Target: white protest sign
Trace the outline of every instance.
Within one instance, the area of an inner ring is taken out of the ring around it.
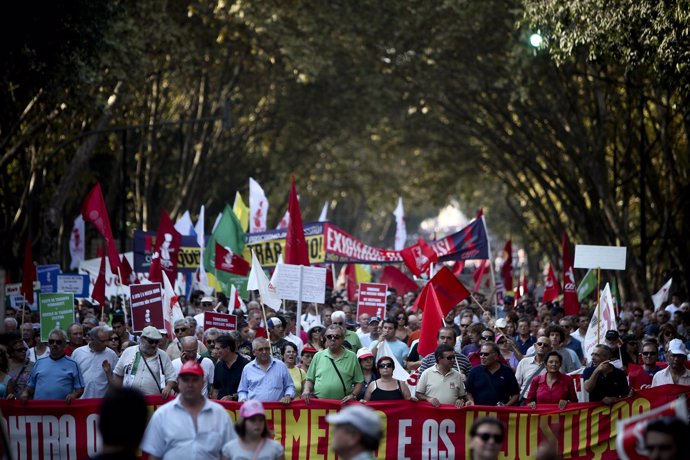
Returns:
[[[574,264],[575,269],[576,268],[614,270],[625,270],[627,249],[626,247],[587,245],[576,245],[575,251]]]
[[[327,269],[318,267],[304,267],[296,265],[287,264],[283,264],[277,267],[276,284],[276,292],[278,297],[282,299],[307,302],[324,303],[325,299],[325,285]],[[300,297],[300,270],[302,274],[301,277],[301,300]]]

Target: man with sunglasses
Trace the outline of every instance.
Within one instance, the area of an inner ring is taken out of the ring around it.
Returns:
[[[437,408],[442,404],[452,404],[459,408],[464,406],[465,402],[465,390],[462,374],[454,368],[456,358],[453,346],[442,344],[437,347],[434,353],[437,363],[423,372],[417,384],[415,396],[421,401],[427,401]]]
[[[633,363],[628,364],[628,378],[630,387],[634,390],[645,388],[651,387],[653,376],[662,369],[657,365],[658,353],[658,344],[647,340],[642,347],[642,365],[633,364]]]
[[[480,347],[481,365],[472,368],[465,384],[467,392],[467,400],[466,405],[480,405],[493,406],[514,405],[518,402],[520,389],[512,369],[508,366],[501,364],[498,359],[500,352],[499,348],[495,343],[487,342]]]
[[[70,404],[72,400],[80,398],[84,391],[84,383],[82,375],[76,362],[66,355],[64,351],[67,344],[66,334],[61,330],[55,329],[49,333],[48,343],[50,350],[50,355],[37,361],[32,370],[27,386],[21,394],[19,400],[25,403],[30,399],[41,400],[65,400],[65,404]]]
[[[271,344],[265,337],[255,338],[252,343],[255,359],[243,367],[238,390],[238,400],[242,402],[248,400],[257,400],[263,402],[272,402],[279,401],[284,404],[289,404],[295,396],[295,388],[294,383],[287,367],[283,362],[272,357]]]
[[[516,380],[520,386],[520,395],[523,400],[527,393],[532,380],[538,376],[546,373],[545,362],[545,357],[552,349],[551,340],[545,336],[540,336],[534,344],[535,355],[531,356],[526,356],[520,361],[516,369],[515,374]]]
[[[72,358],[79,366],[84,378],[85,389],[81,399],[100,398],[104,397],[112,380],[112,370],[116,365],[118,358],[117,354],[107,346],[110,335],[110,331],[103,326],[96,326],[89,331],[89,339],[88,344],[78,348],[72,353]]]
[[[688,352],[681,339],[674,339],[669,342],[667,355],[669,364],[667,368],[655,374],[653,378],[652,387],[668,384],[672,384],[690,386],[690,370],[685,367],[688,356]]]
[[[336,311],[331,314],[331,318],[332,324],[339,325],[344,328],[345,332],[345,341],[351,345],[351,349],[355,354],[361,347],[362,349],[362,344],[360,338],[356,332],[347,329],[346,327],[347,315],[342,311]]]
[[[345,333],[344,328],[338,325],[332,324],[325,330],[326,348],[316,353],[313,358],[308,370],[302,396],[307,404],[312,396],[325,399],[339,400],[344,403],[356,399],[356,395],[360,394],[364,379],[362,371],[355,353],[346,349],[343,345]]]
[[[143,329],[138,346],[131,346],[124,350],[114,369],[114,385],[123,385],[127,387],[133,387],[145,394],[160,394],[164,399],[168,398],[176,387],[176,374],[168,354],[158,348],[162,335],[159,330],[152,326],[148,326]]]
[[[455,329],[451,327],[441,327],[437,335],[437,345],[447,345],[453,347],[456,341],[456,336]],[[467,357],[456,349],[455,350],[455,359],[454,368],[463,374],[465,378],[469,373],[471,366],[470,362]],[[431,353],[422,359],[421,364],[418,369],[419,374],[434,366],[437,362],[435,353]],[[414,351],[416,352],[417,343],[414,347]]]

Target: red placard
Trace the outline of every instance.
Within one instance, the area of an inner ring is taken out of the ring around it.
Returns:
[[[205,331],[211,328],[215,328],[223,332],[227,332],[237,330],[237,317],[234,315],[215,312],[204,312],[204,331]]]
[[[386,310],[387,284],[369,283],[361,283],[359,284],[357,317],[364,313],[381,318],[385,315]]]
[[[146,326],[153,326],[160,330],[165,328],[163,316],[163,307],[160,283],[153,283],[149,284],[129,285],[131,304],[132,328],[133,332],[141,332]]]

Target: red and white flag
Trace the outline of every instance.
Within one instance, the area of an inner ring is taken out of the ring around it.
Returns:
[[[78,269],[79,265],[85,258],[85,246],[84,242],[85,232],[85,223],[83,217],[80,215],[75,218],[69,241],[69,248],[71,259],[70,266],[70,270]]]
[[[250,207],[249,229],[250,233],[267,231],[266,222],[269,204],[265,194],[261,186],[254,179],[250,177],[249,182],[249,209]]]
[[[660,309],[663,303],[667,301],[669,296],[669,292],[672,284],[672,279],[669,279],[662,287],[659,291],[652,295],[652,300],[656,311]]]
[[[480,292],[482,285],[482,281],[490,272],[489,268],[490,261],[487,259],[481,261],[480,265],[476,268],[473,274],[473,279],[475,283],[474,287],[473,292]],[[490,279],[488,277],[484,283],[484,287],[488,287]]]
[[[244,313],[246,313],[247,309],[245,304],[243,300],[241,299],[239,291],[233,283],[231,286],[231,291],[229,299],[229,304],[230,308],[229,311],[232,315],[237,309]]]
[[[562,239],[563,278],[563,300],[565,315],[568,316],[575,316],[579,313],[580,308],[577,291],[577,285],[575,279],[573,263],[573,258],[570,252],[567,242],[567,237],[565,232],[562,233]]]
[[[239,255],[233,253],[229,247],[224,247],[216,242],[215,245],[215,263],[214,265],[216,269],[229,273],[233,273],[242,276],[248,276],[251,267],[247,261]]]
[[[81,212],[84,220],[93,224],[104,238],[106,243],[108,258],[112,273],[117,273],[117,269],[120,261],[118,251],[113,238],[112,231],[104,199],[101,190],[100,183],[97,183],[89,193],[84,201]]]
[[[393,212],[396,222],[396,228],[394,248],[397,252],[401,250],[405,247],[405,245],[407,238],[406,223],[405,225],[403,202],[402,197],[400,197],[397,206]]]
[[[149,282],[162,282],[161,272],[165,272],[168,276],[169,280],[177,280],[177,268],[181,237],[180,233],[175,229],[174,225],[167,212],[163,208],[161,218],[156,238],[155,246],[152,258],[152,262],[149,273]]]
[[[551,264],[549,264],[547,275],[545,281],[545,288],[543,298],[543,302],[551,302],[559,296],[561,292],[560,284],[554,272]]]
[[[508,240],[504,248],[504,252],[506,253],[506,258],[501,269],[503,280],[503,286],[506,292],[509,292],[513,290],[512,271],[512,241]]]
[[[174,291],[173,287],[169,280],[166,272],[161,273],[163,284],[162,300],[163,308],[163,312],[164,326],[169,337],[175,337],[174,332],[174,322],[180,319],[184,319],[184,316],[178,302],[178,296]]]
[[[419,239],[417,244],[403,249],[400,252],[404,262],[410,272],[417,276],[420,276],[429,270],[430,265],[438,260],[438,256],[431,246],[423,240]]]
[[[616,318],[609,284],[607,283],[601,293],[599,302],[593,314],[588,328],[585,337],[583,345],[583,351],[588,363],[591,361],[591,354],[597,344],[605,343],[605,335],[608,330],[617,330]]]
[[[277,230],[286,229],[287,229],[290,221],[290,214],[288,209],[284,214],[276,228]]]

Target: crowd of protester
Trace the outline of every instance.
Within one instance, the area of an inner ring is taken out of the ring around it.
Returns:
[[[617,308],[617,329],[608,331],[605,342],[597,345],[588,360],[584,353],[584,338],[592,316],[592,304],[582,303],[578,316],[566,316],[558,303],[538,304],[527,298],[517,303],[507,296],[502,307],[489,306],[488,302],[463,301],[448,313],[437,335],[437,350],[423,357],[417,350],[424,314],[413,307],[416,294],[389,292],[385,318],[356,313],[356,306],[336,291],[324,305],[307,304],[298,318],[295,303],[287,302],[279,313],[263,309],[254,299],[241,308],[229,309],[226,295],[208,296],[197,290],[183,306],[185,318],[174,322],[174,337],[152,326],[134,334],[118,299],[101,309],[82,299],[75,307],[76,321],[65,330],[50,330],[47,342],[41,341],[35,314],[27,308],[8,309],[0,352],[0,396],[9,399],[62,399],[68,404],[76,398],[103,398],[110,388],[126,387],[165,398],[184,395],[184,372],[201,380],[185,386],[199,389],[200,397],[187,395],[192,406],[201,408],[210,399],[245,402],[239,437],[224,442],[223,453],[228,452],[227,443],[241,443],[233,449],[264,449],[282,455],[276,445],[262,442],[267,430],[261,402],[291,403],[295,398],[322,398],[346,402],[393,400],[425,401],[437,407],[444,404],[460,407],[474,405],[523,405],[535,408],[543,404],[555,404],[561,409],[579,400],[571,374],[582,374],[586,400],[612,404],[643,388],[669,384],[690,385],[687,350],[690,345],[690,305],[679,292],[658,309],[626,302]],[[238,316],[237,330],[227,334],[203,325],[205,311],[232,313]],[[419,375],[415,392],[393,374],[397,367]],[[497,443],[504,431],[495,429],[491,434]],[[143,442],[157,452],[154,437]]]

